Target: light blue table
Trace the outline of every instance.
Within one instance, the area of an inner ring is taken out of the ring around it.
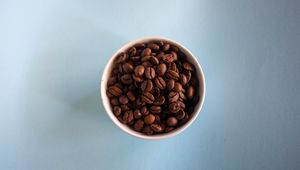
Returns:
[[[112,1],[89,0],[69,1],[55,0],[33,1],[1,0],[0,5],[0,136],[0,170],[18,169],[35,170],[75,170],[79,169],[124,170],[134,169],[185,170],[214,170],[218,169],[233,170],[300,169],[300,2],[296,0],[282,0],[264,1],[260,0],[244,1],[235,0],[225,1],[220,0],[182,1]],[[183,133],[173,138],[160,141],[145,141],[129,136],[116,127],[107,116],[99,99],[99,84],[102,71],[109,57],[126,42],[141,37],[151,35],[161,35],[176,40],[187,47],[197,56],[203,67],[207,82],[207,96],[202,112],[194,124]]]

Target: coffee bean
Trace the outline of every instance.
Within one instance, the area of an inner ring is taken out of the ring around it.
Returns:
[[[160,47],[158,47],[160,46],[154,43],[150,43],[146,46],[149,48],[153,51],[158,51]]]
[[[114,106],[113,108],[113,112],[115,116],[119,116],[122,112],[121,107],[117,106]]]
[[[171,70],[177,72],[178,72],[177,66],[174,62],[170,62],[172,63],[169,63],[169,70]]]
[[[166,43],[163,45],[163,51],[165,51],[165,52],[169,50],[170,48],[170,44]]]
[[[144,119],[144,122],[149,125],[153,123],[154,123],[155,119],[155,116],[151,114],[147,115]]]
[[[151,49],[149,48],[145,48],[142,52],[141,56],[143,57],[146,56],[150,56],[151,54]]]
[[[109,98],[110,98],[114,97],[113,93],[112,95],[107,89],[106,93]]]
[[[169,103],[172,103],[177,101],[179,97],[179,94],[176,92],[173,91],[168,94]]]
[[[185,109],[185,104],[181,101],[178,100],[177,102],[179,105],[181,109]]]
[[[167,133],[175,129],[173,128],[175,127],[166,127],[165,132]]]
[[[185,74],[187,78],[187,82],[189,82],[191,79],[191,72],[190,71],[186,71]]]
[[[172,55],[174,59],[174,61],[177,61],[178,59],[177,53],[175,51],[171,51],[170,54],[172,54]]]
[[[151,80],[146,80],[142,82],[141,87],[142,91],[144,92],[148,92],[152,90],[153,88],[153,84]]]
[[[151,56],[150,60],[154,65],[158,65],[159,63],[159,61],[156,57],[152,56]]]
[[[159,124],[151,124],[150,126],[152,130],[159,133],[160,131],[161,133],[163,129],[162,128]]]
[[[138,108],[140,108],[145,105],[145,101],[144,103],[140,97],[138,98],[137,98],[135,107],[136,106]]]
[[[123,116],[123,121],[126,123],[128,123],[132,121],[133,119],[133,114],[132,110],[129,110],[125,112]]]
[[[167,125],[170,126],[176,126],[178,122],[178,120],[174,117],[169,117],[167,121]]]
[[[115,61],[117,63],[121,63],[126,61],[128,57],[129,56],[125,53],[120,53],[122,54],[119,54]]]
[[[172,44],[170,48],[172,51],[179,52],[179,48],[173,45]]]
[[[151,130],[150,126],[144,126],[143,130],[141,131],[145,134],[148,135],[152,135],[154,133],[152,129]]]
[[[154,66],[153,65],[150,61],[144,61],[142,64],[145,68],[150,67]]]
[[[187,123],[190,118],[188,114],[187,115],[186,113],[184,118],[180,120],[179,125],[182,125],[186,123],[186,121]]]
[[[153,79],[155,76],[155,72],[154,68],[150,67],[147,67],[145,71],[145,77],[148,79]]]
[[[179,78],[179,74],[175,71],[171,70],[168,70],[166,74],[166,75],[168,78],[177,80]]]
[[[122,95],[119,97],[119,101],[121,104],[125,104],[124,105],[128,103],[128,99],[127,96],[123,95]]]
[[[112,77],[111,77],[108,79],[107,86],[111,86],[116,83],[117,83],[117,78],[118,77],[114,76]]]
[[[167,88],[168,90],[172,90],[174,88],[175,84],[175,83],[174,79],[169,79],[167,82]]]
[[[160,96],[160,89],[158,87],[154,87],[152,90],[152,94],[153,94],[155,98],[159,96]]]
[[[143,94],[142,99],[145,103],[150,104],[152,104],[153,103],[155,99],[153,95],[151,93],[147,92]]]
[[[162,90],[166,88],[166,83],[162,77],[156,77],[158,78],[154,78],[156,79],[154,80],[157,87]]]
[[[112,86],[108,88],[108,93],[109,91],[112,95],[116,96],[120,96],[122,94],[122,90],[116,86]]]
[[[180,94],[179,95],[181,99],[186,100],[187,99],[184,93],[182,91],[178,93]]]
[[[162,110],[160,106],[151,106],[150,108],[150,112],[153,113],[157,114],[161,112],[161,110]]]
[[[143,56],[141,60],[141,62],[143,62],[150,61],[150,60],[152,56],[148,55],[144,56]]]
[[[182,85],[185,86],[186,85],[188,81],[187,82],[187,78],[184,74],[180,74],[179,80]]]
[[[136,43],[138,44],[134,44],[136,45],[134,46],[137,50],[142,49],[143,49],[147,46],[143,43]]]
[[[193,86],[189,86],[187,90],[186,95],[188,99],[192,99],[194,95],[195,91],[194,93],[194,87]]]
[[[143,121],[139,119],[139,120],[136,121],[134,125],[134,130],[139,131],[141,131],[143,129],[144,123]]]
[[[153,101],[153,105],[158,105],[159,106],[165,103],[165,97],[163,96],[158,96],[154,102]]]
[[[141,111],[142,115],[146,116],[147,115],[149,114],[149,110],[148,110],[147,106],[145,106],[141,108]]]
[[[126,74],[122,76],[121,77],[121,82],[125,84],[131,84],[133,81],[131,74]]]
[[[137,51],[135,47],[131,47],[128,52],[131,57],[134,56],[135,56]]]
[[[173,62],[175,58],[174,58],[172,54],[165,54],[162,58],[162,60],[168,63],[169,63]]]
[[[137,119],[141,118],[142,116],[142,114],[139,109],[135,109],[133,115],[134,113],[134,118]]]
[[[157,68],[157,72],[159,76],[163,76],[167,70],[167,68],[166,64],[162,63],[160,64],[159,64]]]
[[[144,74],[145,68],[144,66],[140,65],[136,67],[134,71],[136,76],[140,77]]]
[[[122,70],[126,73],[131,73],[133,70],[133,65],[129,63],[124,63],[122,66]]]
[[[177,119],[182,119],[186,116],[185,115],[184,109],[183,111],[182,109],[178,111],[175,115]]]
[[[115,106],[120,105],[119,100],[116,98],[111,98],[110,101],[111,105]]]
[[[178,93],[182,91],[182,85],[180,83],[176,82],[174,87],[174,91],[178,92]]]
[[[143,77],[135,76],[137,75],[132,75],[133,80],[136,82],[142,82],[144,80]]]
[[[176,113],[181,109],[179,103],[178,102],[174,102],[169,105],[169,109],[171,113]]]
[[[125,112],[131,109],[129,107],[128,105],[121,105],[121,108],[123,112]]]
[[[140,60],[141,56],[137,55],[136,56],[132,56],[131,59],[132,61],[136,61],[135,62]]]
[[[136,100],[136,97],[133,91],[128,91],[127,94],[126,94],[129,100],[134,101]]]
[[[193,65],[187,62],[184,62],[183,64],[183,68],[189,71],[193,71],[194,70]]]

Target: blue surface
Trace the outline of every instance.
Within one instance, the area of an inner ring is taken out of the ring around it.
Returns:
[[[0,113],[0,170],[18,169],[39,170],[111,169],[115,170],[122,169],[157,169],[161,170],[198,169],[212,170],[219,169],[229,170],[266,169],[300,169],[300,4],[298,0],[248,1],[231,0],[227,1],[216,0],[186,1],[133,1],[127,2],[90,0],[68,1],[55,0],[37,1],[27,1],[1,0],[0,5],[0,74],[1,78]],[[126,42],[141,37],[150,35],[161,35],[175,40],[186,46],[197,56],[205,72],[207,83],[207,96],[202,112],[194,124],[183,133],[173,138],[160,141],[145,141],[129,136],[116,127],[106,114],[100,101],[99,87],[100,77],[106,62],[112,54]]]

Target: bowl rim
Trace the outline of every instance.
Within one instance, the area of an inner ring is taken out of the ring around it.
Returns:
[[[107,114],[114,123],[117,126],[125,132],[130,135],[142,139],[151,140],[155,140],[169,138],[175,136],[179,134],[185,130],[194,122],[200,113],[204,103],[206,94],[206,85],[204,73],[200,63],[198,61],[194,54],[190,51],[184,46],[176,41],[165,37],[159,36],[148,36],[146,37],[142,37],[128,42],[123,45],[109,58],[105,67],[103,71],[100,84],[100,88],[101,100],[104,108]],[[194,60],[196,69],[200,74],[198,76],[200,81],[199,82],[202,88],[202,91],[199,90],[200,96],[198,106],[194,111],[193,115],[190,120],[180,127],[170,132],[161,134],[153,135],[146,135],[129,128],[127,125],[121,123],[113,113],[107,96],[106,91],[107,81],[111,70],[110,66],[112,65],[115,57],[122,52],[126,50],[137,43],[153,41],[160,41],[158,40],[166,41],[179,47],[183,52]]]

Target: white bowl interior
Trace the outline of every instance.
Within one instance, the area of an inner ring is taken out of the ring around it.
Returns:
[[[139,138],[146,139],[161,139],[171,137],[177,135],[191,125],[198,115],[202,107],[205,97],[205,79],[203,71],[200,64],[192,53],[186,48],[180,44],[172,40],[166,38],[160,37],[146,37],[148,38],[143,38],[132,41],[126,44],[115,53],[109,60],[104,70],[101,81],[101,96],[104,107],[108,115],[115,124],[124,131],[129,134]],[[135,131],[126,125],[121,123],[115,116],[112,111],[110,104],[110,100],[106,94],[107,86],[107,82],[113,67],[113,62],[116,57],[122,52],[124,52],[134,45],[138,43],[146,43],[152,41],[157,41],[161,40],[169,43],[178,47],[182,52],[186,54],[187,60],[195,66],[196,72],[199,82],[199,88],[198,92],[200,97],[198,102],[194,108],[194,112],[191,116],[189,121],[183,125],[168,133],[160,134],[149,136],[139,132]]]

